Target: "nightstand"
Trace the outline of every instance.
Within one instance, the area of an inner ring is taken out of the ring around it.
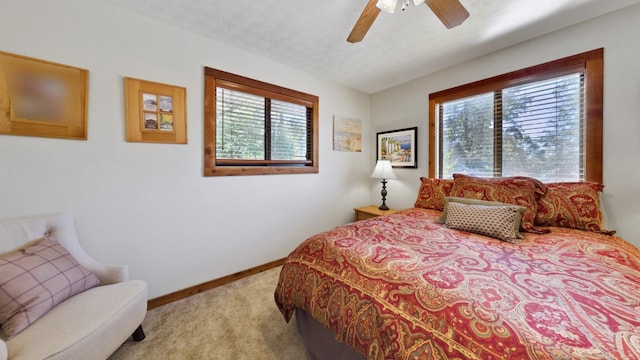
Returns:
[[[377,208],[379,207],[375,205],[372,205],[353,209],[355,212],[355,221],[359,221],[379,216],[391,214],[399,211],[394,209],[385,210],[381,210]]]

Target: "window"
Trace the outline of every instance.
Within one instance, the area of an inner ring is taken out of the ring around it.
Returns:
[[[250,175],[308,173],[318,173],[318,152],[317,148],[318,118],[318,97],[210,68],[205,69],[205,176]]]
[[[465,173],[479,176],[512,176],[521,175],[534,177],[546,182],[587,180],[602,182],[602,119],[603,49],[599,49],[446,90],[430,95],[430,160],[429,169],[431,177],[450,178],[455,173]]]

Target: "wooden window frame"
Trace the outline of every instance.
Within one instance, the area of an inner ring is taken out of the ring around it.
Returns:
[[[319,169],[318,152],[318,126],[319,100],[317,96],[290,89],[219,70],[205,67],[205,114],[204,176],[258,175],[287,174],[299,174],[318,173]],[[216,89],[218,85],[231,89],[266,97],[304,105],[312,111],[312,133],[309,137],[312,158],[304,161],[271,160],[268,165],[260,165],[265,161],[256,161],[256,165],[251,165],[251,161],[245,160],[241,161],[221,159],[216,160],[216,108],[217,100]]]
[[[585,94],[585,134],[586,138],[585,151],[585,180],[602,183],[603,175],[603,92],[604,78],[603,74],[604,60],[604,49],[601,48],[568,57],[500,75],[437,92],[429,95],[429,177],[434,178],[438,176],[438,152],[437,105],[447,101],[502,89],[531,82],[544,80],[573,72],[577,70],[584,72]]]

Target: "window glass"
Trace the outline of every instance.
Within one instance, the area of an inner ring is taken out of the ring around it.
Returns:
[[[265,136],[264,107],[264,98],[249,94],[217,87],[216,120],[216,159],[233,159],[256,160],[264,159],[264,140]]]
[[[582,74],[577,73],[569,75],[504,89],[503,96],[502,116],[503,120],[502,135],[502,175],[509,176],[523,174],[550,181],[567,181],[584,180],[584,137],[581,130],[585,121],[582,98]]]
[[[442,175],[446,178],[451,178],[453,173],[462,173],[493,176],[493,147],[494,143],[493,120],[493,93],[486,93],[461,99],[449,101],[442,104],[441,120],[442,126],[442,148],[443,164]]]
[[[589,180],[602,183],[602,116],[603,50],[599,49],[434,93],[429,95],[430,105],[430,156],[429,173],[431,177],[451,178],[454,173],[464,173],[483,177],[500,176],[531,176],[546,182],[575,181]]]
[[[303,106],[282,101],[274,100],[271,103],[271,149],[272,159],[277,160],[303,160],[307,158],[307,134],[308,130],[307,121],[307,109]]]
[[[317,129],[318,125],[318,97],[214,69],[205,68],[205,176],[318,173]]]
[[[577,73],[546,80],[507,88],[497,91],[445,102],[441,104],[442,152],[442,175],[446,178],[452,177],[453,173],[463,173],[486,177],[523,175],[551,181],[572,181],[585,179],[582,166],[584,162],[583,139],[581,131],[584,113],[582,103],[582,75]]]

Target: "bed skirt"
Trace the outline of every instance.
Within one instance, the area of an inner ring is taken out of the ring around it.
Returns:
[[[309,356],[309,360],[365,360],[365,357],[349,346],[336,340],[333,332],[325,327],[304,310],[297,308],[295,311],[295,317],[297,328],[302,337]]]

